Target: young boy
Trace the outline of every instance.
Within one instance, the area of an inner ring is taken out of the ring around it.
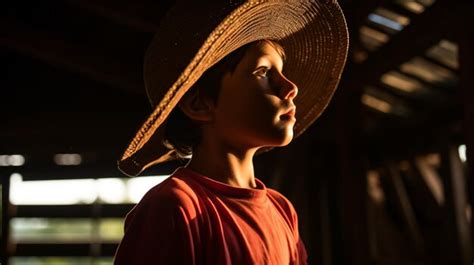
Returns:
[[[153,164],[191,155],[190,161],[183,167],[178,168],[167,180],[151,189],[126,217],[125,234],[115,256],[115,264],[306,264],[306,250],[299,235],[297,214],[291,203],[281,194],[265,186],[254,174],[253,157],[260,152],[288,144],[314,121],[328,104],[341,75],[347,53],[347,32],[342,12],[335,1],[252,1],[240,3],[220,1],[204,8],[185,6],[176,8],[165,18],[160,31],[148,50],[145,63],[145,79],[148,94],[155,109],[119,162],[119,168],[128,175],[136,175]],[[189,30],[189,35],[175,30],[184,28]],[[180,27],[175,23],[182,23],[187,27]],[[301,93],[305,97],[298,102]],[[194,16],[186,10],[199,14]]]

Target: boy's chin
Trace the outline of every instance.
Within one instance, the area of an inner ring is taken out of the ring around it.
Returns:
[[[292,138],[290,138],[290,139],[282,143],[279,147],[283,147],[288,145],[292,142]]]
[[[277,139],[268,147],[283,147],[289,145],[291,143],[293,139],[293,134],[289,135],[279,139]]]

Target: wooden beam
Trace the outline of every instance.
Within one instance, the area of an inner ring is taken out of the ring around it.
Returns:
[[[427,182],[431,180],[438,175],[432,175],[428,176],[428,174],[435,174],[435,169],[430,168],[425,159],[420,157],[409,160],[409,167],[408,171],[410,175],[413,186],[417,187],[417,191],[415,195],[418,200],[420,206],[419,208],[423,210],[422,214],[426,218],[438,220],[442,218],[442,210],[443,210],[441,206],[444,202],[444,196],[437,197],[435,194],[436,190],[432,185]]]
[[[93,150],[99,151],[104,150],[113,150],[124,149],[133,135],[139,127],[141,122],[146,118],[144,113],[122,112],[113,112],[109,113],[105,112],[58,112],[28,113],[24,114],[20,113],[14,113],[13,119],[9,116],[5,122],[6,126],[0,131],[0,136],[2,140],[0,143],[0,149],[3,154],[15,153],[36,153],[40,150],[43,152],[89,152]]]
[[[460,84],[459,95],[460,100],[463,104],[464,114],[463,122],[464,136],[464,140],[466,147],[466,176],[468,187],[467,191],[469,195],[469,202],[471,209],[474,208],[474,79],[472,74],[474,70],[474,30],[470,30],[460,31],[458,38],[459,49],[460,69]],[[474,242],[474,222],[471,217],[471,243]],[[472,23],[472,16],[463,21],[466,23]],[[471,252],[471,262],[474,263],[474,256]]]
[[[400,32],[393,36],[390,41],[369,55],[367,60],[362,63],[351,72],[350,79],[357,80],[362,80],[366,84],[374,84],[379,79],[381,75],[389,71],[398,67],[399,65],[417,55],[422,53],[441,39],[452,34],[452,28],[456,26],[460,16],[466,15],[470,10],[464,10],[462,4],[452,2],[445,0],[438,0],[424,12],[418,16],[412,19],[411,23]]]
[[[173,2],[169,0],[163,1],[142,0],[138,1],[123,1],[105,0],[101,1],[85,0],[67,0],[70,4],[87,10],[95,14],[111,20],[118,24],[124,25],[139,31],[152,33],[156,31],[158,27],[161,18],[170,7]]]
[[[114,43],[120,43],[124,36],[118,39],[110,35],[109,44],[94,45],[88,38],[81,41],[68,41],[68,37],[57,33],[53,33],[46,30],[36,29],[33,26],[14,18],[8,17],[2,17],[0,22],[3,26],[3,32],[0,36],[0,46],[4,46],[31,57],[55,66],[59,68],[66,69],[70,71],[103,83],[113,87],[117,87],[132,93],[143,95],[142,66],[139,60],[133,61],[126,57],[130,52],[113,53],[113,49],[104,49],[99,47],[104,46],[114,47]],[[136,55],[143,51],[137,50]]]
[[[2,171],[0,171],[1,177],[0,175],[1,195],[1,205],[2,209],[1,214],[2,214],[1,233],[0,258],[0,263],[3,265],[8,265],[10,244],[9,238],[10,236],[10,213],[11,207],[9,198],[10,186],[10,179],[8,174],[6,174]]]
[[[392,1],[384,1],[383,6],[383,7],[396,13],[412,19],[418,15],[418,14],[415,13],[408,9],[407,9],[400,4]]]
[[[395,194],[395,201],[400,214],[402,218],[408,233],[410,239],[410,243],[415,251],[420,254],[424,252],[424,240],[412,205],[401,176],[397,167],[393,162],[389,162],[386,166],[388,178],[390,185],[393,189]]]
[[[386,84],[379,80],[379,81],[375,83],[376,87],[383,89],[383,91],[396,98],[401,100],[402,102],[410,112],[407,116],[413,116],[411,117],[406,117],[407,119],[414,118],[425,110],[428,109],[431,111],[436,108],[443,104],[447,104],[454,99],[449,95],[440,91],[430,91],[411,94],[401,91],[395,87]],[[393,104],[393,102],[388,102]]]
[[[16,244],[15,247],[15,256],[28,257],[46,257],[50,256],[61,257],[87,257],[91,256],[91,252],[93,252],[94,244],[84,243],[70,243],[68,244],[60,242],[62,243],[48,243],[36,244],[32,243]],[[110,257],[114,256],[118,243],[102,243],[98,245],[100,251],[100,256],[106,257]]]
[[[443,113],[444,117],[437,113],[433,113],[433,120],[426,120],[423,124],[424,128],[429,128],[429,131],[419,129],[414,124],[409,127],[404,127],[392,120],[389,123],[383,120],[377,121],[381,129],[373,132],[366,136],[367,147],[371,162],[373,162],[375,167],[381,166],[382,160],[392,159],[395,160],[403,160],[420,154],[424,154],[432,152],[438,152],[442,147],[440,138],[446,135],[450,135],[456,143],[462,143],[457,132],[454,129],[459,122],[450,121],[452,113]],[[390,119],[387,116],[385,120]]]
[[[446,69],[456,74],[459,74],[459,69],[453,68],[452,66],[442,63],[439,61],[430,57],[425,54],[420,54],[420,57],[425,60],[429,62],[430,63],[435,65]]]
[[[343,246],[343,257],[338,257],[340,264],[363,265],[371,263],[370,248],[368,225],[368,197],[366,181],[367,162],[366,157],[366,144],[362,135],[362,130],[360,121],[362,120],[361,112],[362,106],[360,100],[353,100],[361,98],[361,87],[352,87],[356,84],[348,84],[346,79],[342,79],[340,87],[344,88],[336,92],[333,105],[336,109],[335,135],[337,150],[337,158],[339,162],[338,169],[334,178],[336,178],[340,220]],[[351,63],[346,67],[346,71],[351,68]]]
[[[466,213],[467,208],[466,179],[464,175],[463,169],[458,152],[457,146],[450,145],[446,144],[445,148],[441,151],[441,158],[442,158],[440,171],[445,189],[445,203],[447,212],[446,217],[445,238],[447,239],[445,243],[447,247],[445,251],[446,264],[453,264],[468,265],[472,264],[472,244],[470,236],[471,232]]]
[[[83,205],[19,205],[14,207],[13,215],[10,217],[21,218],[90,218],[97,213],[100,218],[124,218],[127,213],[133,208],[134,204],[85,204]],[[101,209],[96,212],[95,208]]]
[[[421,78],[418,76],[407,72],[403,72],[398,69],[394,69],[393,71],[395,71],[399,73],[417,81],[421,83],[422,85],[431,89],[434,89],[433,93],[437,93],[438,95],[442,94],[442,96],[449,97],[451,96],[449,92],[453,92],[452,91],[447,89],[450,88],[445,85],[441,86],[437,84],[431,83],[426,80]]]
[[[0,110],[4,115],[3,120],[8,121],[19,119],[26,119],[48,111],[52,116],[59,113],[69,112],[73,114],[78,112],[87,113],[117,113],[129,115],[133,113],[146,113],[151,111],[144,88],[141,94],[136,91],[131,92],[118,89],[114,86],[110,86],[69,70],[46,64],[42,61],[32,58],[28,55],[23,55],[12,49],[5,47],[0,47],[0,55],[4,64],[8,66],[3,76],[0,80],[0,87],[4,88],[0,100]]]

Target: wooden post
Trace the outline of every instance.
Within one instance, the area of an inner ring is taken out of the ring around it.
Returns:
[[[2,223],[1,227],[2,231],[2,235],[0,248],[0,265],[8,265],[8,249],[9,239],[8,241],[9,235],[9,205],[10,205],[9,198],[10,181],[9,177],[4,177],[2,176],[0,180],[1,186],[1,194],[2,216]]]
[[[396,196],[395,200],[397,208],[398,208],[402,216],[402,219],[406,227],[412,246],[418,254],[424,252],[424,245],[423,238],[416,216],[406,189],[399,171],[394,162],[391,162],[386,165],[388,172],[389,181],[395,192]]]
[[[474,70],[474,33],[471,28],[471,32],[464,30],[459,31],[460,36],[458,37],[459,48],[460,78],[460,99],[464,106],[464,138],[467,150],[466,159],[467,157],[467,167],[466,177],[468,185],[468,191],[469,195],[468,197],[471,207],[474,207],[474,78],[472,74]],[[474,223],[471,217],[471,242],[474,242]],[[471,264],[474,263],[474,258],[472,254],[473,250],[471,248]],[[472,20],[471,16],[470,18],[465,20]]]
[[[347,1],[342,4],[348,25],[349,33],[351,37],[348,57],[343,75],[334,98],[335,118],[335,139],[337,150],[338,169],[334,169],[337,173],[331,181],[335,184],[336,202],[339,216],[338,221],[340,229],[334,240],[342,245],[341,253],[333,258],[333,264],[363,265],[372,264],[370,249],[368,221],[368,199],[366,175],[368,166],[365,149],[367,144],[362,141],[362,105],[361,100],[363,91],[361,83],[367,80],[359,78],[352,78],[347,74],[352,72],[359,66],[355,66],[352,57],[354,51],[359,42],[358,33],[360,26],[365,20],[367,15],[380,3],[376,0],[362,2],[358,1]]]
[[[340,85],[340,89],[336,95],[335,102],[336,106],[336,135],[339,159],[338,192],[342,230],[342,235],[344,258],[342,264],[359,265],[364,265],[371,264],[369,235],[368,226],[368,199],[366,179],[367,166],[366,153],[363,151],[367,144],[362,141],[361,128],[362,124],[361,103],[360,99],[362,91],[361,87],[351,87],[348,83],[343,81]]]
[[[470,228],[468,222],[466,213],[467,205],[466,182],[465,177],[463,173],[461,161],[458,154],[457,146],[447,145],[441,153],[442,161],[440,171],[445,189],[445,198],[446,214],[445,231],[446,247],[444,257],[446,257],[445,264],[450,264],[471,265],[471,253],[472,251],[470,235]]]

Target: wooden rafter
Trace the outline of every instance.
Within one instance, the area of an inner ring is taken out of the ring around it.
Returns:
[[[438,0],[422,14],[412,19],[411,23],[400,32],[393,36],[390,41],[375,51],[369,54],[368,58],[351,72],[349,79],[360,80],[367,84],[375,84],[381,75],[393,69],[397,69],[399,65],[420,54],[423,54],[425,50],[433,45],[442,38],[449,36],[453,33],[452,28],[458,27],[459,17],[466,15],[471,10],[458,3],[454,4],[452,2],[444,0]]]

